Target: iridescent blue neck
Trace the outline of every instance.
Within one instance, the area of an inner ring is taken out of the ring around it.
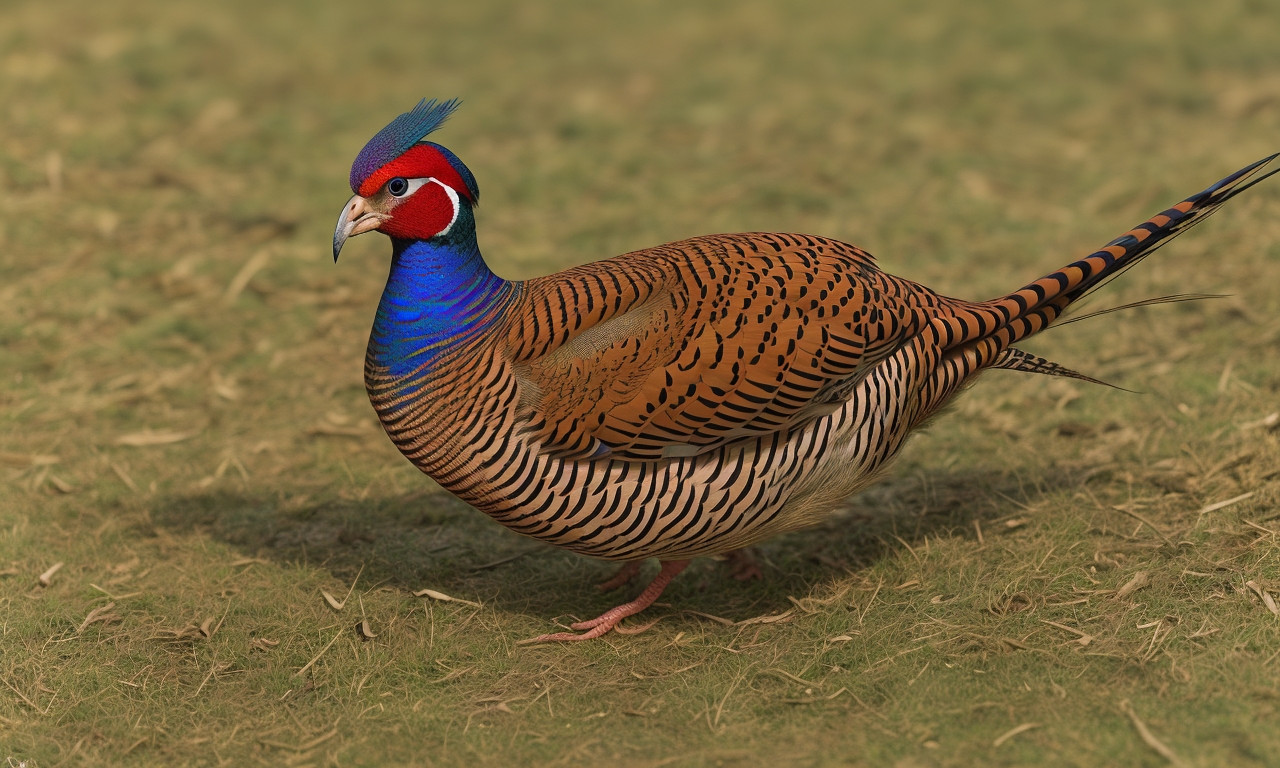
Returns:
[[[388,280],[378,308],[368,348],[368,361],[396,377],[405,376],[425,366],[433,367],[443,355],[486,331],[501,315],[501,311],[514,295],[515,285],[493,274],[484,261],[475,240],[473,229],[468,236],[422,240],[393,240],[394,251]]]

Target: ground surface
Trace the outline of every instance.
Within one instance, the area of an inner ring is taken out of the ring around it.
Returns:
[[[335,267],[328,249],[351,158],[372,132],[424,95],[467,100],[438,137],[466,160],[481,182],[480,241],[496,271],[517,278],[701,232],[772,229],[835,235],[879,254],[886,269],[974,299],[1007,291],[1103,243],[1155,211],[1280,146],[1280,43],[1269,3],[1056,4],[992,3],[635,3],[606,13],[593,3],[410,2],[314,6],[302,2],[220,4],[33,2],[9,4],[0,38],[0,757],[8,765],[751,765],[782,759],[797,765],[1275,765],[1280,758],[1280,553],[1280,182],[1260,187],[1108,288],[1090,308],[1181,292],[1230,293],[1231,298],[1141,309],[1059,328],[1029,348],[1143,394],[1000,372],[986,376],[909,448],[892,475],[824,525],[762,546],[763,580],[738,583],[716,562],[697,562],[669,589],[648,633],[573,646],[523,647],[516,642],[614,603],[591,588],[608,567],[520,540],[444,494],[402,460],[378,429],[359,381],[364,340],[385,272],[387,244],[372,236],[353,241]]]

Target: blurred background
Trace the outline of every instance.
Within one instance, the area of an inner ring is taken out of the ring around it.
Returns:
[[[512,638],[540,632],[551,616],[591,600],[592,565],[542,550],[518,571],[460,572],[526,545],[431,489],[379,432],[360,383],[364,345],[390,251],[378,235],[352,241],[335,267],[329,245],[353,156],[376,130],[424,97],[463,99],[462,107],[433,138],[458,153],[480,180],[479,244],[499,275],[522,278],[696,234],[745,230],[801,231],[848,240],[878,255],[885,269],[968,299],[1004,293],[1102,244],[1163,207],[1280,147],[1280,30],[1271,1],[1138,3],[904,2],[442,2],[311,3],[10,0],[0,33],[0,556],[7,607],[25,607],[4,635],[7,678],[42,708],[56,682],[46,641],[77,626],[108,592],[147,591],[150,603],[119,604],[118,650],[136,627],[138,666],[170,664],[182,699],[209,669],[145,644],[161,628],[199,622],[229,560],[264,555],[276,570],[236,594],[258,626],[327,626],[328,613],[271,613],[271,605],[372,564],[377,582],[400,587],[426,580],[487,599],[507,593]],[[1267,183],[1109,288],[1093,308],[1178,292],[1232,293],[1232,298],[1138,311],[1052,332],[1031,348],[1150,397],[1007,375],[975,388],[899,466],[911,503],[886,490],[862,511],[938,501],[926,473],[975,478],[976,496],[942,496],[941,508],[1004,504],[982,485],[1045,487],[1058,467],[1139,466],[1096,492],[1121,500],[1191,453],[1200,467],[1243,451],[1237,425],[1263,422],[1280,400],[1280,184]],[[0,725],[35,755],[68,760],[75,739],[95,734],[99,758],[135,735],[113,732],[100,709],[74,707],[55,724],[13,698]],[[234,694],[270,728],[294,728],[253,699],[263,681]],[[159,727],[136,736],[171,757],[187,753]],[[235,722],[185,703],[188,719],[223,733]],[[319,649],[302,642],[278,668],[286,676]],[[511,596],[515,576],[561,594]],[[64,694],[60,702],[128,700],[124,693]],[[50,589],[31,586],[54,561],[67,563]],[[713,591],[703,609],[726,609],[726,589]],[[1263,497],[1276,498],[1274,476],[1262,472]],[[118,658],[83,649],[85,665]],[[337,746],[360,742],[344,725]],[[814,564],[801,581],[824,579]]]

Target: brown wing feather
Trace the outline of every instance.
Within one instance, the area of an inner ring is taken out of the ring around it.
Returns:
[[[830,411],[868,369],[917,331],[943,300],[922,286],[879,272],[869,254],[844,243],[809,236],[756,233],[695,238],[591,264],[528,282],[507,341],[516,369],[527,428],[547,450],[568,456],[618,456],[648,458],[699,453],[738,439],[786,429]]]

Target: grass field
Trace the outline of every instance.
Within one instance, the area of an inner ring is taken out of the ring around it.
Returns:
[[[376,129],[424,96],[466,100],[439,135],[480,178],[479,241],[499,274],[523,277],[698,233],[765,229],[833,235],[870,249],[888,270],[965,298],[1002,294],[1104,243],[1161,208],[1280,147],[1280,36],[1270,2],[1154,3],[632,3],[381,2],[376,4],[84,2],[11,2],[0,40],[0,765],[762,765],[1277,765],[1280,734],[1280,179],[1260,186],[1108,288],[1088,309],[1180,292],[1230,293],[1230,298],[1129,310],[1047,332],[1028,348],[1142,394],[1004,372],[991,373],[910,445],[890,476],[821,526],[761,546],[764,579],[740,584],[718,562],[696,561],[646,616],[663,619],[646,633],[569,646],[516,646],[574,616],[594,615],[619,599],[593,590],[610,567],[519,539],[442,492],[401,458],[378,428],[360,383],[364,342],[385,274],[388,246],[378,235],[352,241],[335,267],[328,245],[353,156]]]

